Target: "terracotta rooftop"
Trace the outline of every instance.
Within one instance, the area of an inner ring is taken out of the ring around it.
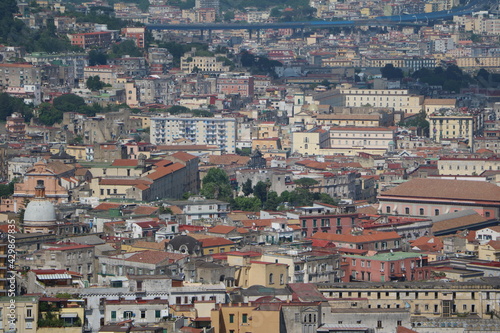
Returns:
[[[213,233],[223,234],[227,234],[231,232],[236,229],[236,227],[230,226],[221,225],[217,225],[212,228],[209,229],[208,232]]]
[[[135,254],[126,259],[126,261],[146,263],[147,264],[159,264],[165,261],[174,262],[187,257],[187,255],[175,253],[159,251],[147,250],[146,251],[142,251]]]
[[[196,156],[185,152],[177,152],[171,155],[176,158],[185,162],[198,158]]]
[[[473,201],[475,200],[500,202],[500,187],[492,183],[479,181],[454,180],[419,178],[414,178],[396,187],[380,193],[379,198],[390,197],[411,197],[415,198],[461,200]]]

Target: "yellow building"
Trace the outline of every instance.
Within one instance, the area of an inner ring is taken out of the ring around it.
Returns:
[[[481,245],[478,246],[478,259],[480,260],[495,261],[499,261],[500,259],[500,241],[496,240],[497,241],[491,241],[485,244]]]
[[[321,155],[321,149],[328,148],[329,146],[329,135],[328,131],[320,128],[314,128],[308,131],[300,132],[292,132],[292,151],[299,153],[303,155]]]
[[[490,57],[486,57],[482,56],[484,57],[459,57],[455,59],[456,61],[457,66],[461,68],[467,67],[472,68],[495,67],[500,67],[500,57],[496,57],[492,56]]]
[[[280,315],[279,304],[273,306],[273,304],[258,307],[254,306],[250,303],[239,304],[219,304],[217,308],[211,311],[211,315],[212,327],[214,328],[214,332],[223,333],[250,333],[273,332],[280,332]]]
[[[0,320],[3,324],[0,328],[0,333],[13,332],[36,332],[38,325],[38,296],[24,296],[10,297],[6,296],[4,297],[0,297]],[[15,318],[15,321],[11,320]]]
[[[428,115],[430,136],[433,139],[437,142],[441,142],[442,140],[453,139],[460,139],[467,140],[469,145],[472,146],[474,136],[478,134],[482,130],[484,123],[484,115],[482,112],[473,114],[454,109],[441,109]]]
[[[141,128],[150,128],[151,126],[150,116],[148,115],[130,115],[130,119],[137,119],[141,120],[142,123]]]
[[[378,114],[323,114],[317,116],[316,119],[317,125],[322,126],[348,126],[371,127],[377,127],[381,125],[380,121],[382,117]]]
[[[181,59],[181,70],[185,72],[190,73],[196,68],[202,72],[230,72],[230,66],[224,66],[224,61],[218,61],[216,56],[195,56],[193,52],[189,52],[184,55]]]
[[[438,111],[443,108],[447,109],[456,107],[456,99],[434,99],[426,98],[424,101],[424,109],[427,114],[428,115],[433,113],[436,111]]]

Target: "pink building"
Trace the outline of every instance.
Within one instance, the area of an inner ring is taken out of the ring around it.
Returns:
[[[241,97],[253,97],[254,93],[254,78],[250,76],[241,76],[237,77],[219,77],[217,80],[217,92],[230,95],[231,94],[240,94]]]
[[[342,259],[345,272],[343,282],[356,281],[384,282],[389,281],[412,281],[429,279],[430,275],[430,268],[427,264],[427,257],[417,253],[399,252],[389,252],[387,253],[380,253],[372,256],[350,255],[344,255]]]

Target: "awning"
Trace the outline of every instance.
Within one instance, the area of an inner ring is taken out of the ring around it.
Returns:
[[[72,279],[72,276],[68,274],[39,274],[38,276],[37,274],[37,279],[42,280],[59,280],[68,279]]]
[[[71,312],[66,312],[68,313],[62,313],[60,314],[60,318],[77,318],[79,314]]]

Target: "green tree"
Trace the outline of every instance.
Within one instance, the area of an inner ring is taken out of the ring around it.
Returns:
[[[393,64],[387,64],[379,71],[381,71],[382,77],[389,79],[389,80],[394,79],[402,79],[404,76],[403,71],[399,68],[395,68]]]
[[[106,65],[108,56],[104,53],[99,51],[93,50],[92,49],[89,53],[89,65],[91,66],[102,65]]]
[[[139,57],[143,56],[141,49],[139,49],[136,45],[135,41],[131,40],[126,40],[120,43],[114,44],[113,44],[111,52],[111,58],[121,58],[126,55],[128,55],[132,57]]]
[[[231,203],[232,208],[236,210],[251,211],[255,212],[260,210],[262,205],[261,201],[258,198],[254,197],[236,197]]]
[[[253,191],[253,193],[255,197],[259,198],[262,203],[264,203],[267,201],[268,189],[268,184],[264,182],[260,181],[254,186]]]
[[[92,91],[98,91],[104,88],[105,84],[105,83],[101,81],[99,76],[95,75],[97,76],[89,76],[86,82],[86,87]]]
[[[208,170],[206,175],[202,181],[202,188],[200,193],[207,198],[228,201],[232,198],[232,190],[228,175],[224,170],[217,168],[212,168]]]
[[[63,117],[63,112],[52,105],[53,104],[47,103],[42,103],[38,108],[37,112],[38,116],[38,120],[43,124],[48,126],[52,126],[52,125],[61,121],[62,121]]]
[[[13,113],[19,113],[23,115],[28,122],[31,117],[32,113],[30,107],[26,105],[22,99],[18,98],[12,97],[6,93],[0,93],[0,120],[4,120]]]
[[[245,196],[247,196],[253,193],[252,182],[250,178],[248,178],[244,184],[243,182],[242,188],[242,192],[243,192]]]
[[[64,95],[57,97],[53,100],[53,106],[58,110],[64,113],[65,112],[72,112],[77,111],[82,107],[86,105],[85,100],[81,97],[74,94],[64,94]]]
[[[311,187],[318,184],[318,183],[319,182],[314,179],[306,177],[304,177],[294,181],[295,184],[303,188],[309,189]]]

